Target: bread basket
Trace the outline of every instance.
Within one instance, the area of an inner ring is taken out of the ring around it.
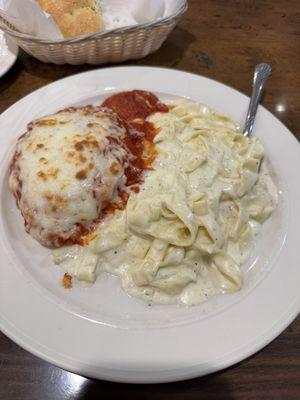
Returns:
[[[91,64],[117,63],[132,59],[137,59],[142,58],[159,49],[178,21],[187,8],[187,0],[181,0],[178,8],[175,13],[167,17],[153,22],[101,32],[92,35],[82,36],[66,40],[52,41],[40,39],[23,33],[16,30],[11,24],[0,16],[0,27],[23,49],[28,53],[42,62],[58,64],[70,64],[77,65],[86,63]]]

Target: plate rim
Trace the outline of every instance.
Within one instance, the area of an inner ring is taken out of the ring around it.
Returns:
[[[226,368],[248,357],[267,345],[269,343],[283,331],[296,317],[299,311],[299,306],[296,301],[292,308],[295,312],[286,311],[289,317],[284,316],[277,324],[278,324],[277,330],[270,335],[261,343],[255,347],[255,350],[251,349],[247,352],[245,351],[243,356],[237,355],[234,360],[228,361],[228,363],[224,362],[223,366],[213,367],[208,372],[200,373],[199,371],[194,373],[191,372],[183,374],[180,368],[181,376],[169,378],[165,377],[160,380],[156,378],[152,381],[147,379],[145,382],[170,382],[170,381],[186,379],[210,373],[220,369]],[[24,97],[3,112],[0,118],[0,122],[4,118],[18,106],[25,98],[34,97],[38,91],[47,90],[50,86],[61,83],[60,82],[74,79],[82,75],[87,75],[98,72],[99,70],[100,76],[103,71],[108,71],[124,69],[129,70],[138,69],[157,70],[155,71],[163,70],[172,71],[172,73],[193,75],[192,76],[210,81],[214,84],[221,85],[228,89],[232,90],[238,94],[248,98],[245,94],[221,82],[199,75],[189,72],[165,68],[157,67],[131,66],[127,67],[119,66],[100,69],[92,70],[69,76],[48,84]],[[5,327],[0,319],[1,328],[4,333],[19,345],[37,356],[63,368],[66,368],[66,363],[61,363],[56,360],[41,353],[15,336],[9,331]],[[280,123],[281,127],[290,132],[280,120],[264,107],[260,106],[260,108],[265,110],[271,117],[276,119],[276,124]],[[83,372],[69,365],[68,364],[67,369],[76,373],[81,373]],[[133,382],[130,377],[129,380],[119,378],[117,381],[124,382]],[[105,379],[115,381],[117,380],[112,377],[106,376]],[[94,378],[99,378],[99,375],[94,376],[88,375]],[[139,383],[144,382],[144,380],[137,379]],[[291,134],[295,141],[299,144],[296,138]]]

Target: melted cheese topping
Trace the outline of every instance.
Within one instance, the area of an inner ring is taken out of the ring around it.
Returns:
[[[238,291],[243,285],[242,263],[250,256],[254,236],[258,233],[263,222],[271,215],[277,204],[277,190],[263,161],[264,150],[258,138],[245,138],[238,130],[235,123],[226,116],[217,113],[205,106],[184,100],[180,100],[170,105],[170,113],[157,113],[148,119],[159,131],[155,138],[157,155],[152,171],[148,171],[145,181],[139,192],[130,194],[126,209],[109,216],[99,224],[93,240],[86,247],[74,246],[58,249],[53,252],[54,261],[65,269],[71,276],[92,283],[102,271],[107,271],[120,277],[124,290],[128,293],[154,303],[183,303],[188,305],[197,304],[212,294]]]
[[[115,115],[108,110],[88,106],[80,109],[71,108],[52,115],[36,120],[28,126],[28,131],[19,139],[11,169],[10,185],[15,195],[19,207],[25,220],[27,231],[43,244],[56,246],[69,240],[74,241],[80,236],[99,215],[100,211],[111,201],[115,201],[118,190],[122,190],[126,182],[126,178],[124,174],[124,165],[130,161],[130,154],[121,142],[126,130],[118,125]]]

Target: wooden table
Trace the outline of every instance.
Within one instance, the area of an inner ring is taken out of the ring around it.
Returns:
[[[300,139],[300,0],[226,0],[189,0],[190,8],[175,30],[160,50],[144,59],[136,62],[128,62],[127,65],[148,65],[169,67],[194,72],[220,81],[248,94],[250,90],[253,68],[256,63],[263,61],[269,62],[273,70],[264,99],[263,104],[283,122]],[[271,344],[254,356],[229,369],[206,377],[173,384],[139,386],[118,384],[89,380],[64,371],[45,362],[24,351],[3,335],[0,336],[0,400],[95,399],[121,397],[133,400],[143,398],[148,399],[220,399],[300,399],[300,317]],[[90,66],[58,66],[43,64],[21,52],[18,61],[8,74],[0,80],[0,113],[30,92],[50,82],[78,72],[95,68]]]

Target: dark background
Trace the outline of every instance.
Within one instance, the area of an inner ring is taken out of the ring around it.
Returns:
[[[125,65],[145,65],[169,67],[194,72],[221,81],[249,95],[254,65],[263,61],[271,63],[272,72],[262,104],[275,114],[300,140],[300,0],[295,0],[189,0],[189,10],[159,51],[139,61],[125,63]],[[0,333],[0,400],[105,399],[119,397],[126,399],[193,399],[262,399],[266,400],[289,399],[300,400],[300,317],[276,339],[259,353],[231,368],[209,376],[179,383],[159,385],[125,385],[85,379],[55,367],[37,358],[23,350]],[[21,51],[17,62],[7,75],[0,79],[0,113],[27,94],[54,80],[79,72],[95,68],[91,66],[58,66],[41,63]]]

